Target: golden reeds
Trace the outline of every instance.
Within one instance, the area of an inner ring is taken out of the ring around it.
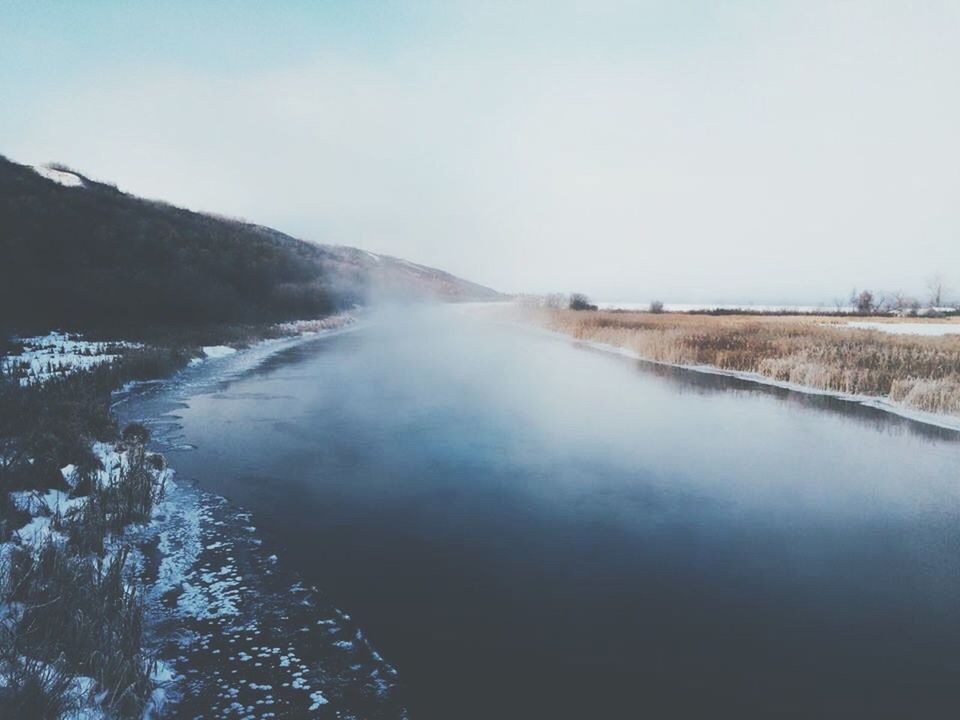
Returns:
[[[879,331],[847,327],[840,319],[804,316],[724,316],[622,312],[580,312],[565,310],[530,310],[534,319],[545,327],[581,339],[630,349],[646,360],[685,365],[706,365],[725,370],[757,373],[775,380],[831,391],[880,397],[912,408],[931,412],[960,415],[960,335],[927,336],[886,334]]]

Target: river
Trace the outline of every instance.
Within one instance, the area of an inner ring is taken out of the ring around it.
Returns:
[[[123,413],[165,429],[166,455],[180,476],[248,511],[277,563],[318,586],[363,629],[373,646],[397,669],[411,719],[706,717],[948,717],[960,704],[960,443],[957,435],[842,400],[796,393],[728,378],[642,364],[485,319],[463,309],[401,308],[374,314],[357,330],[295,344],[214,383],[168,383],[128,404]]]

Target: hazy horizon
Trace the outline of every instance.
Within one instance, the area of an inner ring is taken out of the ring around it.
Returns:
[[[960,92],[953,76],[960,65],[960,5],[937,1],[914,7],[894,2],[667,3],[609,1],[582,7],[565,2],[285,4],[281,7],[171,3],[152,8],[111,2],[22,4],[4,9],[0,30],[0,89],[17,103],[0,116],[1,153],[18,163],[62,162],[132,193],[271,226],[307,240],[355,246],[440,268],[505,292],[582,291],[601,301],[633,301],[830,304],[857,287],[925,295],[925,279],[940,272],[956,297],[960,289],[960,207],[953,196],[960,183]]]

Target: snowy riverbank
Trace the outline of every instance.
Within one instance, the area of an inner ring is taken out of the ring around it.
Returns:
[[[216,497],[177,484],[162,455],[145,449],[146,429],[133,422],[116,441],[91,443],[76,462],[62,467],[55,478],[33,472],[9,475],[15,461],[28,470],[34,462],[20,445],[10,445],[1,459],[9,481],[24,475],[27,489],[14,489],[3,495],[12,527],[0,545],[3,585],[0,616],[4,652],[0,656],[0,706],[31,717],[37,703],[56,703],[58,717],[97,720],[141,708],[144,717],[163,717],[199,702],[190,715],[215,706],[221,714],[281,711],[321,716],[346,710],[391,706],[390,718],[404,716],[394,698],[395,672],[369,645],[349,617],[317,600],[318,593],[277,570],[278,556],[263,552],[248,515]],[[87,341],[75,334],[53,333],[15,341],[4,358],[4,371],[30,396],[54,379],[70,378],[72,394],[94,381],[86,371],[123,361],[125,351],[144,349],[140,343]],[[276,353],[306,341],[355,329],[356,317],[346,314],[320,320],[289,323],[277,329],[284,334],[242,346],[209,345],[187,366],[164,380],[128,382],[114,393],[111,409],[135,398],[139,389],[165,385],[191,387],[200,376],[219,382],[257,365]],[[58,635],[62,619],[87,618],[80,627]],[[138,632],[145,628],[150,650],[144,653],[138,635],[120,638],[117,633]],[[223,685],[226,666],[233,666],[230,688]],[[265,632],[277,635],[266,654]],[[256,627],[270,613],[269,632]],[[37,684],[39,695],[25,693],[29,683]],[[85,444],[81,436],[67,440]]]

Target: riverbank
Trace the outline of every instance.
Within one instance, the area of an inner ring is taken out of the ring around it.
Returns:
[[[859,327],[841,320],[795,316],[697,316],[635,312],[578,312],[566,310],[523,309],[522,319],[561,337],[572,338],[587,345],[643,361],[733,377],[807,393],[826,394],[883,409],[914,420],[951,429],[960,429],[960,334],[899,332],[873,326]],[[918,325],[917,319],[899,322],[890,318],[883,325]],[[928,321],[924,326],[941,327],[946,321]]]
[[[0,365],[0,664],[0,708],[16,717],[139,718],[157,710],[164,698],[163,685],[171,669],[145,647],[147,589],[144,585],[144,557],[132,528],[150,527],[168,513],[167,494],[176,487],[163,455],[146,450],[150,433],[139,423],[130,423],[120,432],[112,410],[115,390],[170,375],[187,366],[231,356],[244,346],[256,357],[354,324],[354,316],[344,315],[259,328],[226,328],[203,337],[190,330],[159,337],[104,341],[59,333],[9,342]]]

